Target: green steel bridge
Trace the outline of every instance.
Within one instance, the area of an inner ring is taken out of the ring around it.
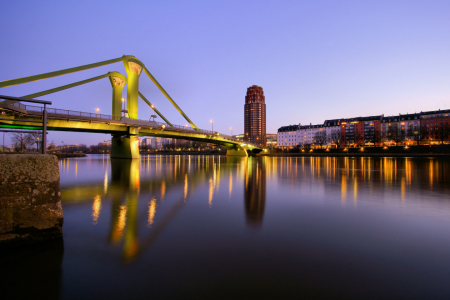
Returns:
[[[147,69],[143,63],[134,56],[123,56],[114,59],[62,70],[21,78],[4,81],[0,82],[0,88],[32,82],[103,66],[119,62],[124,63],[127,76],[117,72],[112,72],[70,84],[21,97],[15,99],[32,99],[61,91],[105,78],[109,78],[112,88],[112,115],[108,115],[52,108],[46,108],[46,119],[44,115],[44,107],[25,105],[8,97],[4,96],[5,101],[0,102],[0,110],[2,114],[0,121],[0,129],[35,130],[42,130],[43,126],[36,124],[47,119],[47,130],[104,133],[112,135],[112,144],[111,157],[124,158],[139,158],[138,136],[145,136],[181,139],[212,143],[225,147],[228,155],[245,156],[258,153],[264,150],[261,146],[240,141],[230,136],[207,130],[199,129],[181,109]],[[139,90],[139,78],[142,73],[146,74],[191,126],[173,125]],[[139,97],[163,119],[165,123],[138,119],[138,101]],[[125,85],[127,89],[127,110],[122,109],[122,93]]]

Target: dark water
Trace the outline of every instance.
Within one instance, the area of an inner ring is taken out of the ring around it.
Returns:
[[[105,156],[60,160],[62,199],[65,220],[63,243],[51,244],[35,251],[14,264],[15,276],[24,276],[37,287],[31,295],[65,299],[199,299],[315,298],[384,299],[450,299],[450,160],[397,158],[233,158],[214,156],[151,156],[136,160],[111,160]]]

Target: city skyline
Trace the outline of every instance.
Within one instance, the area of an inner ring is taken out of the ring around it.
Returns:
[[[135,7],[133,21],[126,21],[121,6],[79,1],[76,7],[70,4],[49,1],[44,3],[6,3],[0,22],[4,28],[8,28],[0,38],[3,45],[1,58],[0,81],[48,72],[118,57],[125,54],[134,55],[143,61],[161,84],[199,128],[210,129],[210,119],[214,120],[214,129],[226,135],[232,126],[234,134],[245,132],[241,109],[242,96],[249,85],[263,86],[267,97],[267,133],[276,133],[279,127],[300,122],[318,124],[324,120],[369,115],[391,115],[450,108],[450,61],[448,57],[450,46],[448,36],[450,3],[446,1],[433,1],[425,3],[418,1],[382,1],[361,3],[356,1],[301,3],[290,1],[273,3],[256,1],[207,3],[194,1],[187,4],[178,1],[149,3],[138,2]],[[111,86],[106,80],[39,98],[54,101],[51,107],[90,112],[100,109],[100,113],[111,114]],[[1,95],[21,96],[114,71],[125,73],[122,63],[104,68],[2,89]],[[140,85],[163,114],[174,124],[184,125],[185,121],[148,80],[141,79]],[[50,132],[48,141],[93,144],[110,139],[109,135],[78,133]],[[143,102],[139,102],[139,119],[149,119],[151,111]],[[108,25],[112,19],[117,23],[112,30]]]

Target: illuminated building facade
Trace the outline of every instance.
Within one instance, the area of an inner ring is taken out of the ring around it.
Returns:
[[[409,114],[401,114],[394,116],[387,116],[381,115],[340,119],[326,120],[323,124],[317,125],[292,125],[280,127],[277,134],[278,147],[284,148],[291,148],[297,146],[312,146],[317,144],[316,138],[318,133],[323,130],[327,136],[326,145],[331,146],[359,147],[366,146],[394,145],[433,144],[445,144],[450,142],[450,129],[449,118],[450,110],[438,110]]]
[[[258,85],[253,85],[247,89],[247,93],[245,97],[244,114],[244,141],[261,145],[262,146],[266,146],[266,111],[265,98],[262,87],[256,86]]]

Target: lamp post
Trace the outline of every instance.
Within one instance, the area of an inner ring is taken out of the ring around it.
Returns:
[[[37,141],[36,143],[37,149],[37,151],[39,151],[38,146],[39,148],[39,142],[40,138],[38,137],[36,137]]]
[[[210,121],[212,125],[212,133],[213,131],[213,120],[211,119]]]
[[[231,138],[232,136],[232,127],[230,127],[230,128]]]
[[[96,108],[96,119],[97,117],[97,113],[98,115],[99,108]]]

